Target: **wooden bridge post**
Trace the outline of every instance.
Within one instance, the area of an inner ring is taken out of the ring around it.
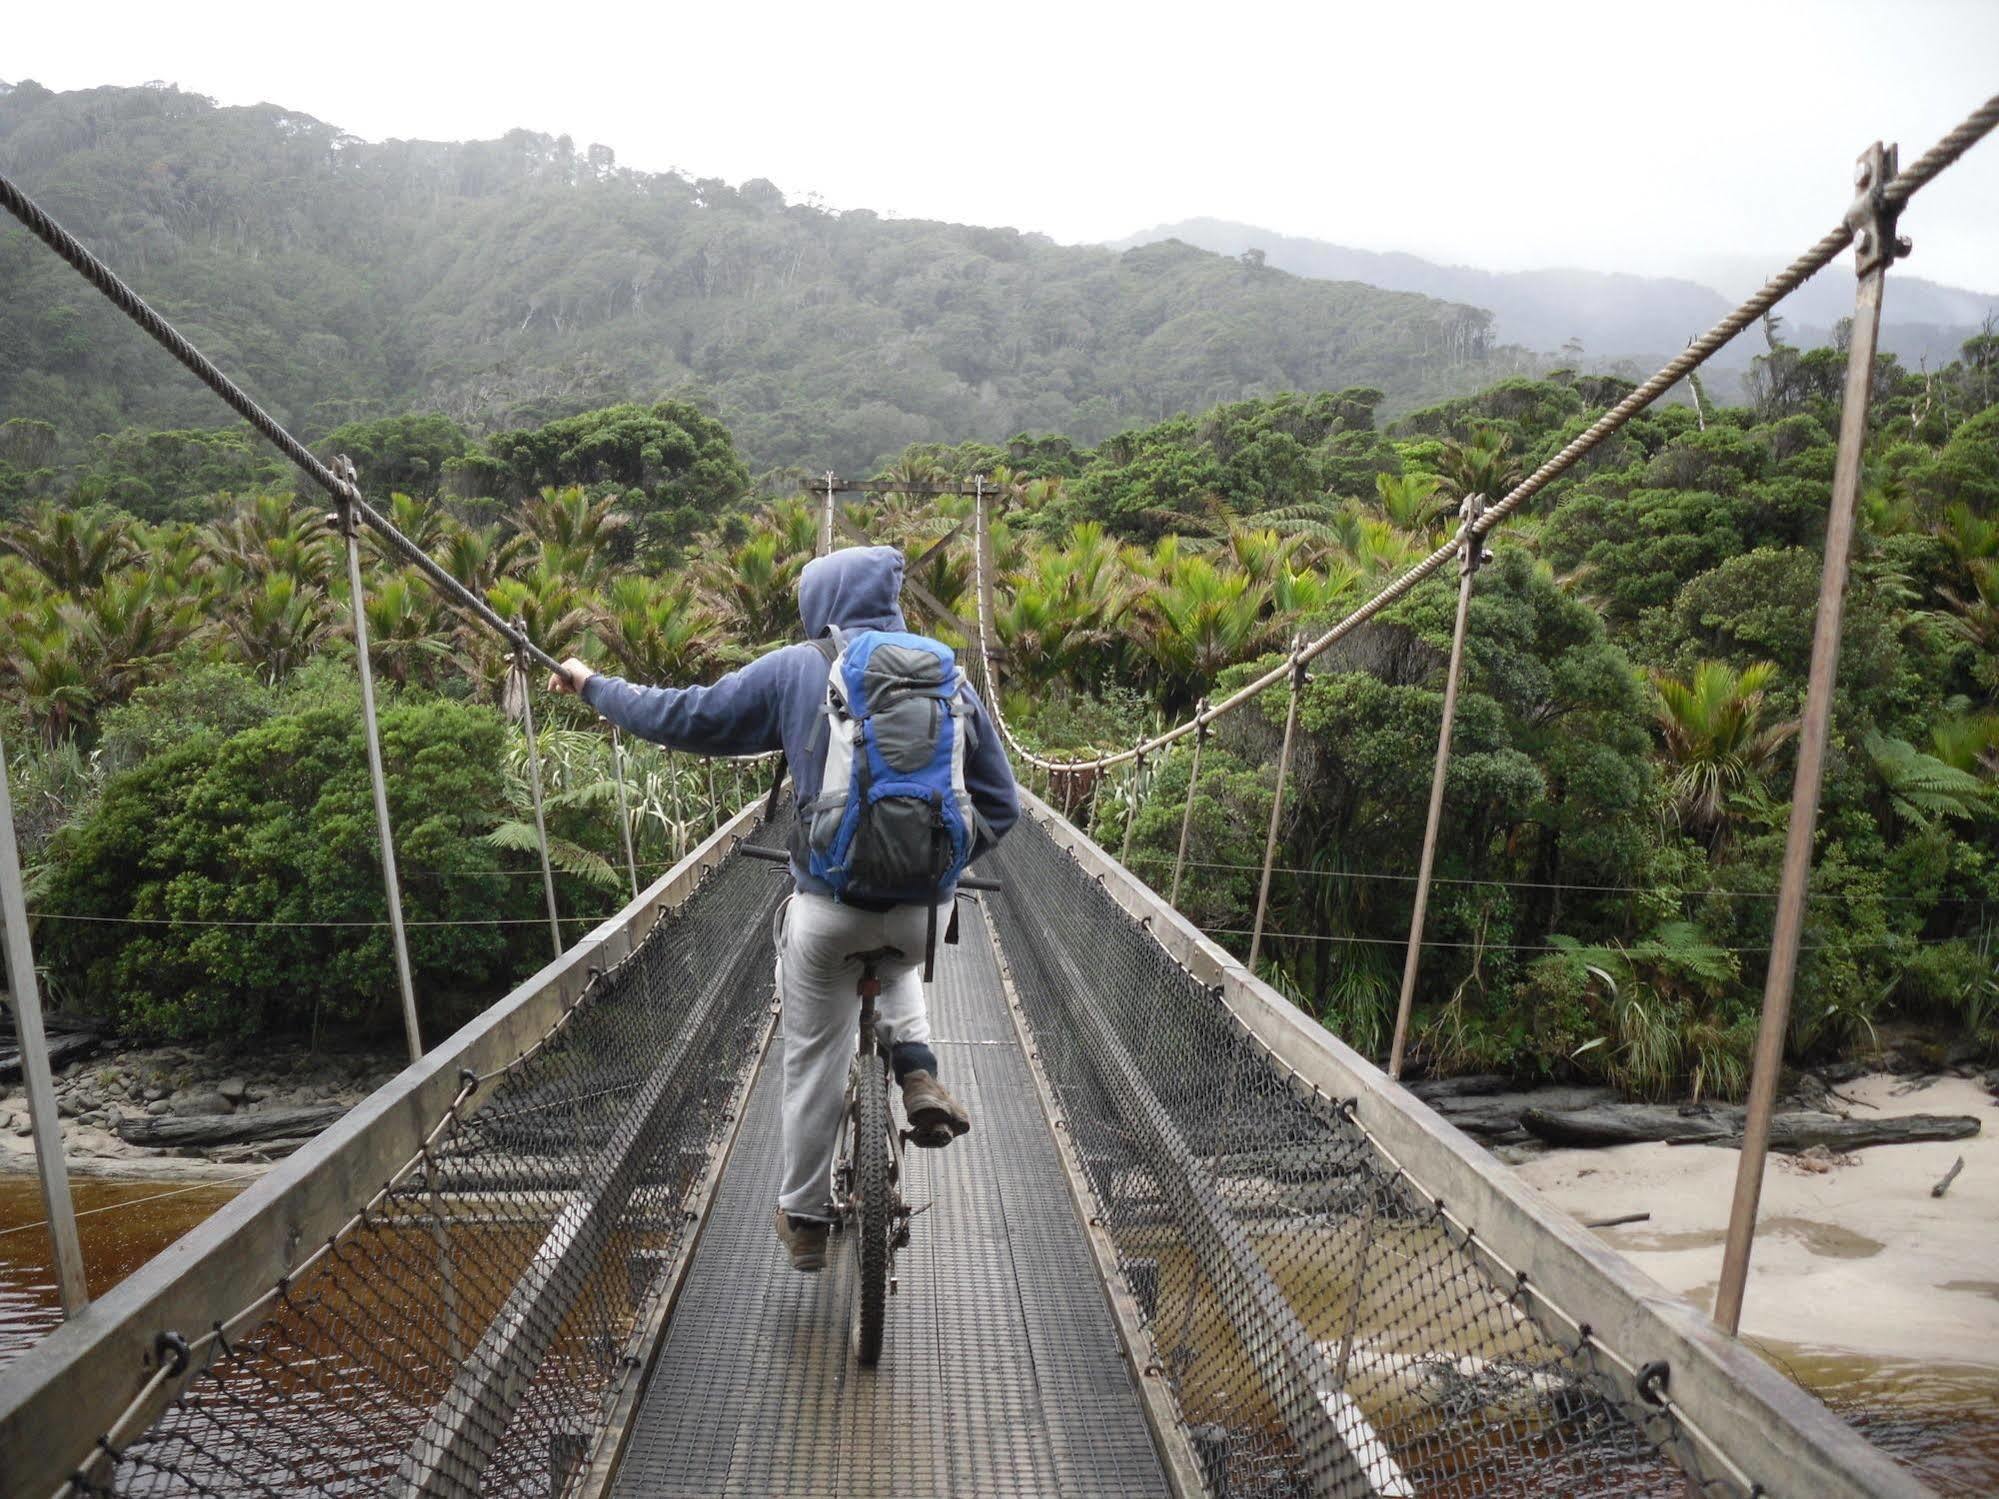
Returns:
[[[0,917],[4,917],[5,953],[9,991],[14,1013],[42,1197],[62,1306],[66,1319],[87,1307],[89,1296],[62,1141],[60,1118],[48,1059],[7,775],[5,743],[0,741],[0,833]]]
[[[423,1052],[404,925],[399,879],[387,798],[365,611],[365,593],[360,558],[358,521],[350,494],[342,493],[333,520],[344,539],[358,671],[361,687],[364,731],[395,965],[410,1059],[415,1061]],[[335,460],[341,478],[351,490],[356,486],[357,474],[351,461],[343,454]]]
[[[537,846],[555,957],[561,957],[564,948],[545,823],[543,784],[537,734],[532,707],[532,686],[526,670],[528,638],[524,619],[517,616],[513,623],[516,634],[516,648],[511,659],[512,670],[517,673],[522,705],[522,719],[526,744],[530,791],[537,837]]]
[[[1196,725],[1191,756],[1188,786],[1168,901],[1169,905],[1177,907],[1189,845],[1192,818],[1199,777],[1203,746],[1209,730],[1209,725],[1206,719],[1207,703],[1204,698],[1197,708]]]
[[[1418,974],[1429,892],[1439,831],[1473,579],[1484,559],[1483,541],[1474,528],[1486,505],[1484,495],[1466,496],[1460,508],[1459,556],[1460,584],[1428,808],[1388,1071],[1390,1079],[1400,1079]]]
[[[1251,973],[1255,971],[1264,931],[1284,798],[1293,751],[1300,698],[1306,674],[1302,637],[1295,637],[1292,648],[1288,709],[1268,830],[1248,963]]]
[[[1896,211],[1884,194],[1898,167],[1896,148],[1876,142],[1861,154],[1854,173],[1858,195],[1846,215],[1852,227],[1858,277],[1817,613],[1798,747],[1792,803],[1742,1143],[1713,1321],[1730,1334],[1738,1332],[1777,1088],[1782,1069],[1791,998],[1802,929],[1833,700],[1886,269],[1909,246],[1896,235]]]

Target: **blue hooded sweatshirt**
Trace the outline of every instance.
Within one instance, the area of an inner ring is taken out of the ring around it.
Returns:
[[[781,646],[710,685],[679,688],[637,686],[614,676],[593,675],[583,687],[583,700],[622,730],[673,749],[708,755],[743,755],[783,750],[800,806],[818,794],[824,743],[820,725],[831,667],[813,644]],[[807,563],[798,582],[799,613],[809,642],[836,626],[848,634],[866,629],[905,630],[899,602],[904,570],[903,553],[891,546],[845,548]],[[983,703],[967,684],[972,712],[964,771],[967,790],[983,823],[974,858],[1007,832],[1019,817],[1016,786],[1000,738]],[[831,894],[793,860],[794,878],[800,890]]]

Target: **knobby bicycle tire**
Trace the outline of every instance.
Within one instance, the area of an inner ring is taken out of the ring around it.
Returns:
[[[853,1322],[853,1347],[859,1363],[872,1366],[880,1358],[885,1328],[890,1241],[894,1226],[888,1135],[890,1120],[885,1070],[877,1056],[866,1055],[857,1062],[861,1074],[856,1091],[854,1210],[853,1214],[857,1273]]]

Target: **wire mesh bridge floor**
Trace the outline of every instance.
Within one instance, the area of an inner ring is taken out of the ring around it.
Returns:
[[[613,1493],[655,1499],[684,1495],[1154,1495],[1168,1492],[1093,1259],[1007,1008],[985,918],[966,907],[960,946],[942,948],[930,1015],[943,1078],[973,1112],[974,1130],[947,1150],[907,1152],[907,1195],[935,1205],[914,1220],[912,1245],[899,1256],[884,1353],[872,1372],[855,1364],[848,1340],[853,1258],[837,1238],[825,1273],[808,1277],[792,1271],[770,1225],[780,1169],[781,1033],[750,1092],[744,1121],[624,1453]]]

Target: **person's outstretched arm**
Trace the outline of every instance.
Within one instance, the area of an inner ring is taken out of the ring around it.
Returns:
[[[965,689],[973,708],[972,720],[973,742],[969,745],[965,766],[966,789],[983,824],[974,859],[992,846],[1015,824],[1019,815],[1018,792],[1002,739],[977,693],[968,684]]]
[[[779,703],[781,676],[775,662],[779,652],[771,652],[706,686],[646,687],[595,671],[574,657],[549,679],[550,690],[576,692],[590,706],[625,732],[672,749],[710,755],[753,754],[781,750]]]

